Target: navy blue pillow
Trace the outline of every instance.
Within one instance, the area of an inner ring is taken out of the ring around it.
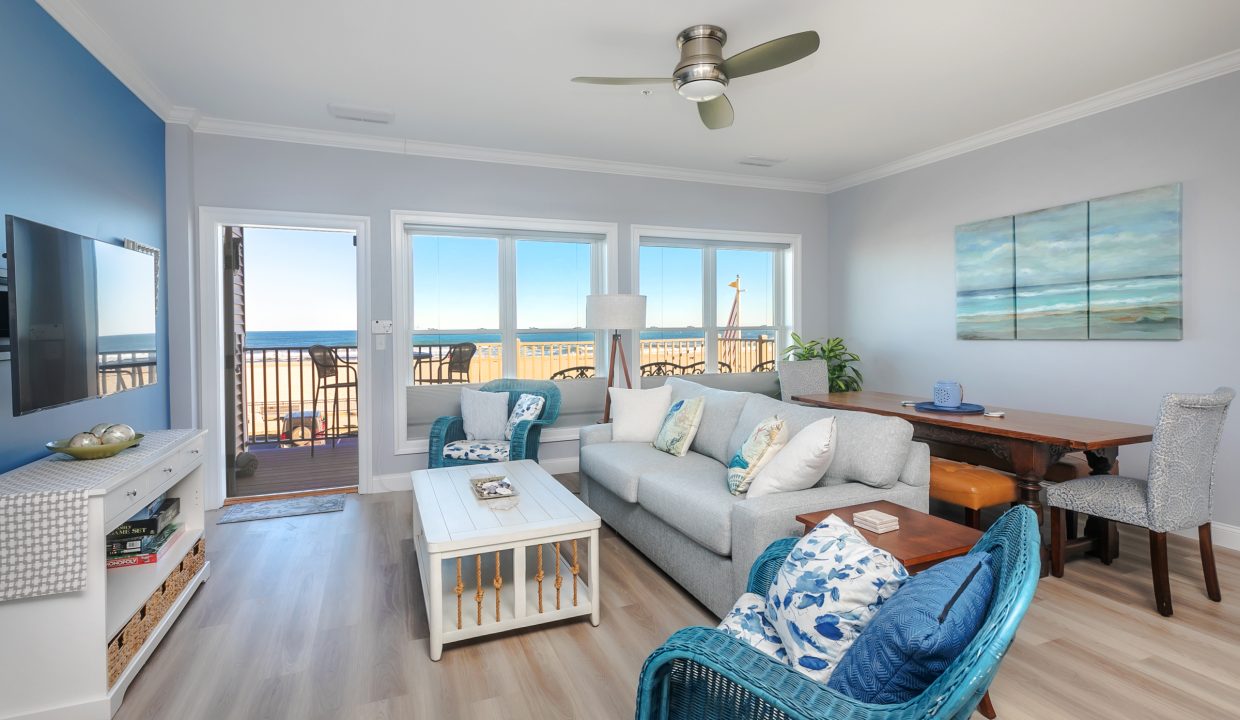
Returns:
[[[828,681],[828,687],[859,701],[877,704],[901,703],[916,697],[938,678],[971,641],[983,623],[989,608],[994,582],[988,554],[974,554],[945,561],[913,577],[884,603],[841,660]]]

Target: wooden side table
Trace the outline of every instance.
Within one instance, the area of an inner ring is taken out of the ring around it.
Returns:
[[[940,562],[967,554],[984,534],[979,530],[886,501],[878,501],[797,515],[796,520],[804,525],[807,533],[832,513],[851,525],[853,513],[869,510],[877,510],[899,518],[899,530],[878,534],[860,528],[856,528],[870,544],[890,553],[900,561],[911,574],[927,569]],[[990,719],[997,717],[988,691],[977,708],[979,713]]]
[[[876,510],[898,517],[900,528],[895,531],[879,534],[858,528],[859,532],[873,545],[890,553],[900,561],[910,573],[917,573],[945,560],[967,554],[982,536],[981,531],[887,501],[878,501],[798,515],[795,519],[804,525],[807,532],[833,513],[851,525],[853,513],[869,510]]]

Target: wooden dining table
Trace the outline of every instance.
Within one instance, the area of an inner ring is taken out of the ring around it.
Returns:
[[[903,418],[914,426],[914,439],[928,443],[934,456],[995,468],[1015,474],[1022,503],[1034,509],[1041,523],[1043,514],[1040,493],[1048,468],[1068,452],[1084,451],[1093,474],[1110,474],[1121,447],[1152,441],[1153,430],[1150,426],[986,405],[987,411],[1003,411],[1004,417],[924,412],[901,403],[927,399],[872,390],[795,396],[793,400],[819,407],[872,413]]]

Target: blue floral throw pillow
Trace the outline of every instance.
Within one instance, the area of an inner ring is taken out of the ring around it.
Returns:
[[[518,423],[523,420],[535,420],[540,417],[545,400],[542,396],[530,394],[521,394],[517,401],[505,427],[504,439],[511,440],[513,431]]]
[[[754,593],[743,593],[718,627],[718,629],[747,643],[781,663],[786,663],[787,659],[782,640],[766,616],[767,599]]]
[[[859,532],[835,515],[831,515],[797,542],[779,571],[767,594],[767,618],[782,640],[789,665],[813,680],[826,683],[852,644],[886,600],[892,596],[908,578],[905,568],[890,554],[869,544]]]

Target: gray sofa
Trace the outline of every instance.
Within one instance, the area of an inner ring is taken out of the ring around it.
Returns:
[[[800,513],[883,499],[925,512],[928,506],[929,448],[912,440],[913,427],[902,419],[800,406],[757,394],[714,389],[678,378],[669,378],[673,399],[701,396],[705,398],[704,416],[689,453],[682,459],[662,452],[647,443],[611,442],[611,425],[584,426],[580,436],[581,498],[611,526],[713,612],[723,617],[744,589],[751,563],[773,540],[802,533],[795,517]],[[810,489],[749,499],[731,495],[726,486],[726,464],[758,422],[775,414],[786,419],[792,434],[821,417],[837,417],[836,455],[826,476]]]

